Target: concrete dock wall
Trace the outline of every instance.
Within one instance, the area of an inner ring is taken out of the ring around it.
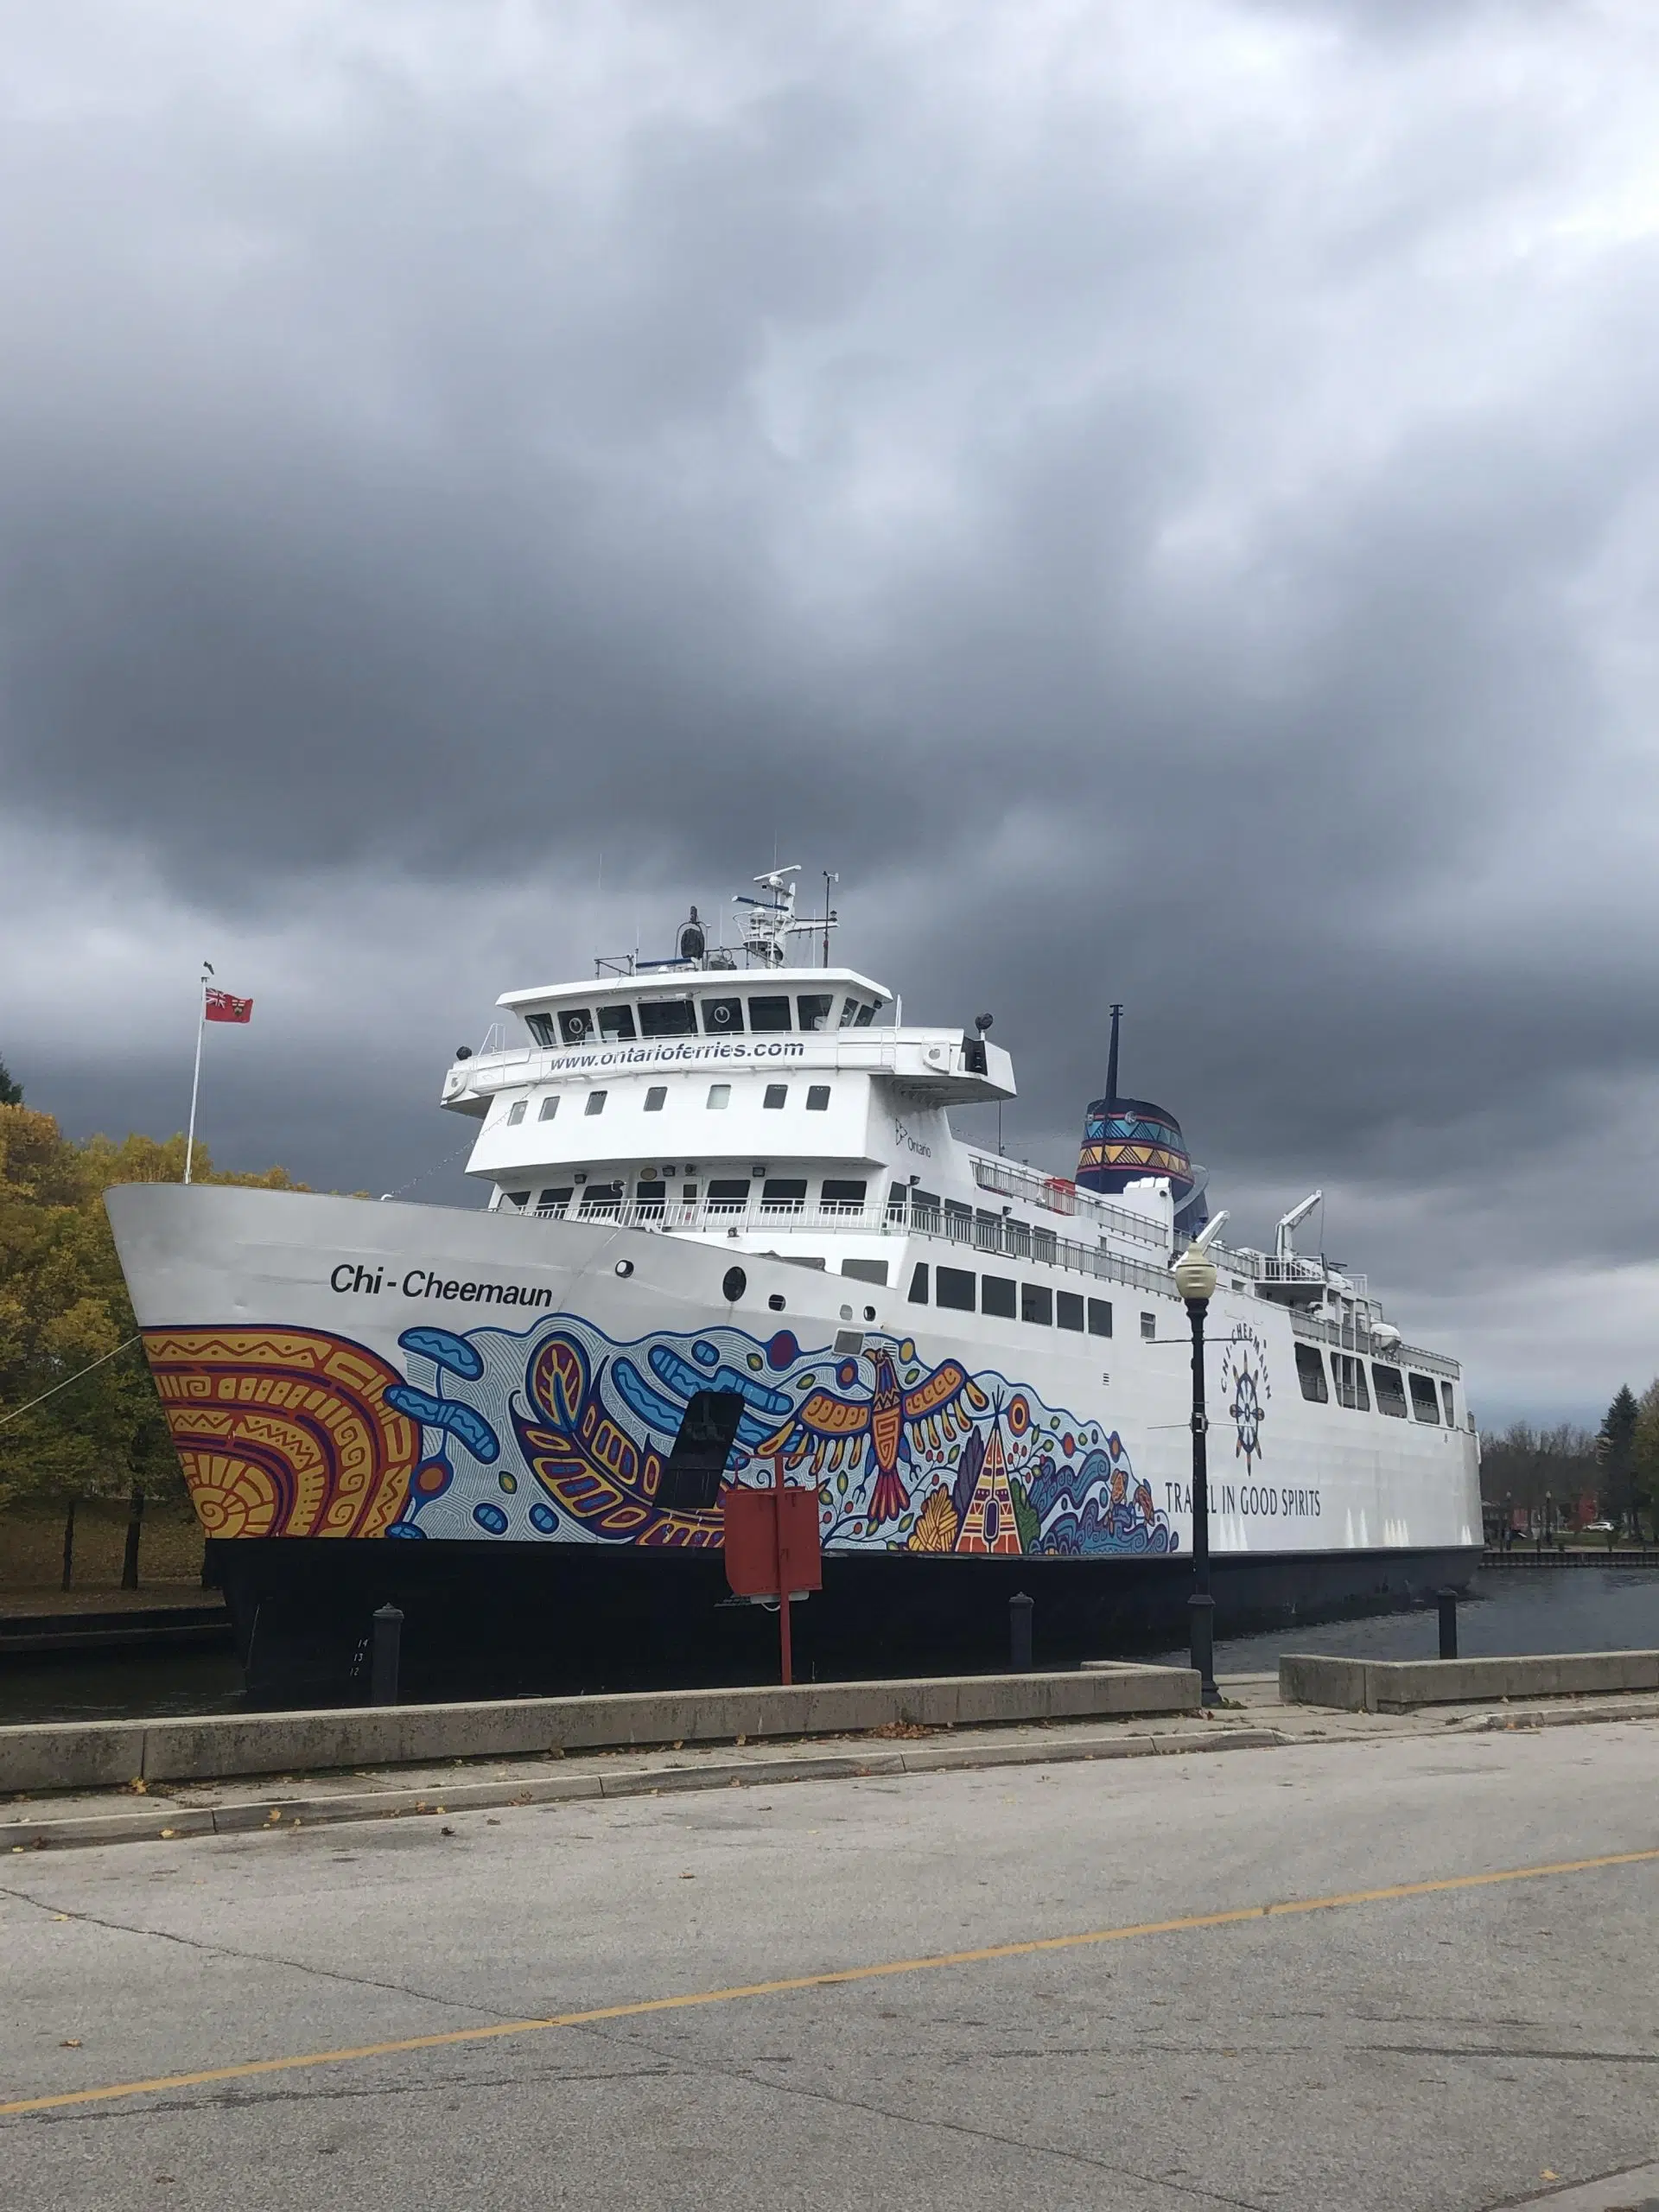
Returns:
[[[1400,1662],[1375,1661],[1319,1655],[1282,1655],[1279,1662],[1281,1702],[1372,1713],[1405,1712],[1427,1705],[1585,1695],[1659,1689],[1659,1651],[1616,1652]]]
[[[263,1774],[628,1747],[851,1733],[901,1723],[947,1727],[1197,1712],[1200,1678],[1188,1669],[1124,1665],[1073,1672],[644,1693],[598,1696],[0,1727],[0,1792],[80,1789],[145,1781],[177,1783]]]

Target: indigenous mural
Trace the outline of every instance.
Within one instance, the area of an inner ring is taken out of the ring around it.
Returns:
[[[788,1480],[817,1485],[825,1546],[985,1555],[1169,1554],[1179,1540],[1116,1433],[1046,1405],[1032,1389],[949,1359],[930,1365],[910,1338],[869,1338],[859,1354],[809,1353],[787,1329],[762,1340],[733,1327],[617,1343],[575,1316],[544,1317],[529,1330],[410,1328],[398,1338],[406,1375],[349,1340],[308,1331],[152,1332],[146,1343],[202,1522],[215,1535],[383,1535],[408,1540],[505,1538],[706,1548],[721,1542],[721,1508],[680,1510],[660,1502],[664,1469],[688,1407],[699,1391],[731,1393],[743,1401],[725,1480],[770,1486],[779,1463]]]

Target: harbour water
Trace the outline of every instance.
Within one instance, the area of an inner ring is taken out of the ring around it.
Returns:
[[[1466,1656],[1659,1648],[1659,1570],[1591,1567],[1564,1574],[1484,1571],[1459,1609],[1459,1649]],[[230,1651],[210,1651],[0,1659],[0,1722],[36,1722],[235,1712],[243,1707],[240,1670]],[[1218,1674],[1273,1672],[1281,1651],[1294,1650],[1378,1658],[1433,1658],[1438,1652],[1438,1619],[1433,1609],[1417,1609],[1321,1624],[1294,1624],[1248,1636],[1217,1639],[1216,1664]],[[1155,1656],[1176,1663],[1185,1654],[1171,1650]]]

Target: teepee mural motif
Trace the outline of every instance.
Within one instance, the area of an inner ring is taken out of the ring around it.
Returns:
[[[978,1476],[966,1507],[956,1547],[957,1553],[1019,1556],[1023,1549],[1010,1488],[1000,1422],[993,1424]]]

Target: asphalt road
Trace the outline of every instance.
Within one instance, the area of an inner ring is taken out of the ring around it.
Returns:
[[[0,1866],[0,2104],[49,2101],[0,2118],[0,2196],[31,2212],[123,2208],[637,2207],[1287,2207],[1328,2212],[1493,2207],[1659,2158],[1659,1725],[1637,1724],[755,1789],[18,1857]],[[1644,1852],[1630,1862],[1472,1884],[1467,1878]],[[610,2011],[567,2025],[513,2024]]]

